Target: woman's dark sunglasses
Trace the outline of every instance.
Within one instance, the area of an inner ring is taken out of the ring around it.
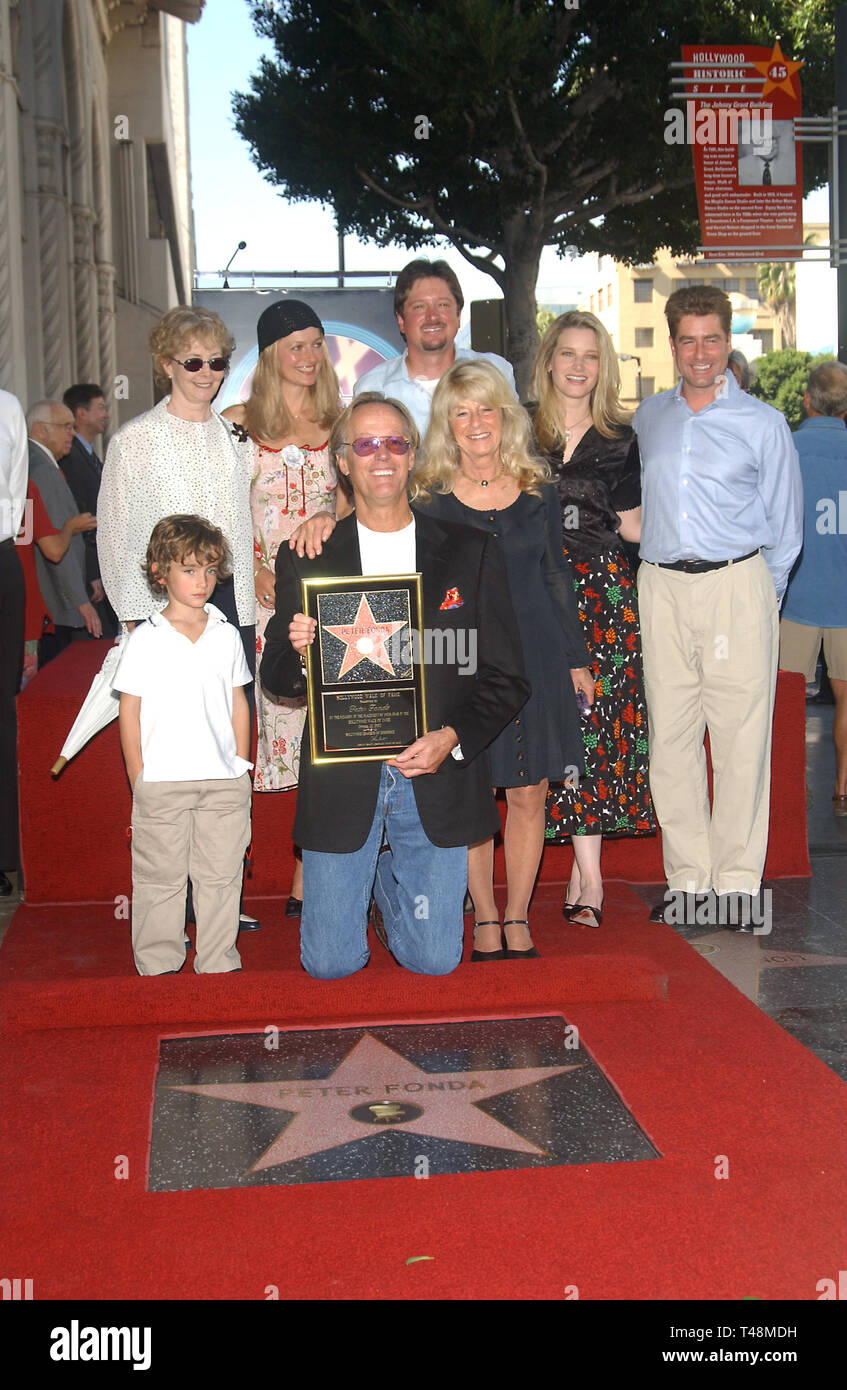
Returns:
[[[410,442],[407,438],[400,436],[375,437],[360,437],[353,441],[346,441],[345,445],[351,447],[356,455],[360,457],[368,457],[374,454],[380,446],[380,444],[384,444],[392,454],[399,456],[406,454],[410,447]]]
[[[229,368],[230,362],[229,357],[217,356],[210,359],[203,359],[199,357],[191,357],[183,361],[174,358],[170,359],[190,373],[198,373],[204,365],[208,364],[213,372],[224,372]]]

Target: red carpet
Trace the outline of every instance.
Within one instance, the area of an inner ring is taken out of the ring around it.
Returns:
[[[843,1267],[847,1091],[835,1075],[739,994],[672,930],[645,924],[643,905],[630,890],[613,885],[606,900],[608,926],[594,933],[561,925],[557,895],[541,893],[532,918],[541,961],[462,967],[445,981],[409,977],[376,946],[370,969],[348,982],[320,985],[296,969],[296,931],[268,911],[262,932],[240,940],[246,973],[228,980],[133,978],[125,923],[102,910],[27,909],[18,913],[2,949],[5,1094],[10,1097],[4,1150],[5,1266],[33,1278],[36,1298],[264,1299],[272,1285],[283,1299],[562,1299],[576,1286],[580,1299],[817,1299],[816,1283]],[[159,1036],[312,1020],[326,1023],[520,1015],[562,1011],[662,1156],[652,1161],[299,1186],[147,1194],[145,1177]],[[122,1154],[128,1162],[128,1179],[115,1179]],[[724,1155],[729,1177],[714,1177]]]
[[[76,643],[39,673],[18,700],[22,856],[28,902],[111,902],[130,891],[130,797],[123,768],[116,724],[103,731],[69,764],[55,783],[49,774],[96,671],[103,662],[105,643]],[[805,806],[805,686],[801,675],[780,672],[774,726],[770,831],[765,877],[809,877]],[[296,792],[254,795],[253,802],[253,869],[247,893],[260,898],[288,893],[293,869],[291,834]],[[656,883],[664,880],[659,836],[607,841],[604,850],[604,876],[629,882]],[[545,851],[540,880],[560,883],[569,877],[572,859],[570,846],[551,846]],[[498,882],[505,882],[502,847],[495,858]]]

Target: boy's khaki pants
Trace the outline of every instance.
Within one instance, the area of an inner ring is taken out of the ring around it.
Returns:
[[[250,840],[251,783],[249,771],[234,779],[190,781],[145,782],[141,773],[133,789],[132,834],[132,939],[136,968],[142,976],[180,970],[185,958],[184,932],[187,879],[192,881],[197,930],[194,968],[197,973],[223,973],[239,969],[242,961],[236,948],[244,854]]]

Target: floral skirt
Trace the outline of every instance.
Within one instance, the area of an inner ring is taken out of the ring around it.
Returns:
[[[256,792],[287,790],[297,786],[299,773],[300,746],[306,715],[306,698],[272,700],[263,690],[257,677],[256,686],[257,749],[253,785]],[[257,673],[265,643],[264,633],[271,614],[267,610],[261,610],[257,615]]]
[[[642,673],[636,587],[629,561],[620,549],[606,551],[586,561],[572,561],[575,589],[584,636],[591,658],[590,668],[595,678],[595,701],[582,726],[586,770],[575,786],[551,785],[547,803],[546,841],[555,843],[576,835],[628,836],[655,833],[656,827],[648,786],[648,725]]]

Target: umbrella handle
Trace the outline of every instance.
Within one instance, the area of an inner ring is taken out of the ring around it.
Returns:
[[[69,760],[67,758],[60,756],[50,770],[51,774],[54,778],[57,778]]]

